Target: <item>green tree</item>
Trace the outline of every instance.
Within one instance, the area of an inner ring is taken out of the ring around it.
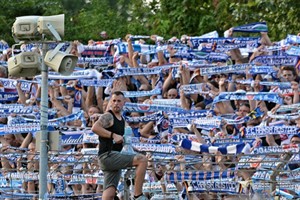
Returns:
[[[2,11],[0,14],[0,19],[1,39],[7,40],[10,45],[14,43],[11,33],[11,28],[16,17],[30,15],[37,15],[44,16],[65,13],[65,35],[64,40],[73,40],[78,39],[85,43],[90,39],[99,40],[99,32],[105,30],[111,38],[124,37],[127,33],[148,35],[155,34],[163,36],[166,38],[173,36],[179,37],[184,34],[198,36],[216,30],[222,36],[223,32],[231,27],[254,22],[263,21],[267,22],[271,39],[276,41],[284,38],[289,34],[297,34],[300,29],[298,23],[299,15],[298,8],[300,4],[299,0],[234,0],[230,1],[226,0],[154,0],[145,2],[145,0],[69,0],[22,0],[18,1],[14,0],[0,0]]]

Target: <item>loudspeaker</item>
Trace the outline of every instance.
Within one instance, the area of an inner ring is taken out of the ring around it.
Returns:
[[[58,40],[57,35],[59,35],[60,36],[59,41],[64,35],[64,14],[59,14],[61,15],[45,16],[29,16],[17,17],[16,20],[13,25],[12,30],[12,34],[16,42],[20,41],[35,40],[41,40],[43,34],[50,36],[56,40]]]
[[[61,15],[46,16],[42,16],[38,18],[37,25],[37,29],[40,34],[44,34],[48,35],[53,36],[50,30],[49,29],[48,24],[51,24],[56,31],[60,36],[60,37],[64,37],[64,14],[59,14]]]
[[[21,53],[8,59],[8,71],[9,75],[16,77],[30,77],[40,74],[41,69],[40,68],[40,56],[38,53],[34,52],[23,52]]]
[[[25,16],[21,17],[17,17],[12,27],[12,33],[13,37],[18,39],[21,40],[37,40],[41,39],[41,34],[38,32],[37,27],[37,22],[40,16]]]
[[[54,57],[51,60],[51,52],[54,50],[49,50],[46,55],[44,60],[46,65],[51,68],[55,71],[58,72],[63,75],[70,75],[74,70],[77,64],[78,58],[77,56],[71,54],[67,54],[63,52],[60,51],[56,53]]]
[[[48,134],[48,141],[49,151],[61,151],[62,143],[62,136],[60,131],[49,131]],[[36,150],[40,152],[41,133],[39,130],[36,134]]]

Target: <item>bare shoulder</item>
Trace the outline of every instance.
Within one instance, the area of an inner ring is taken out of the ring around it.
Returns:
[[[109,112],[105,112],[105,113],[101,115],[98,121],[100,121],[100,122],[104,128],[107,128],[112,126],[114,121],[114,119],[113,115]]]

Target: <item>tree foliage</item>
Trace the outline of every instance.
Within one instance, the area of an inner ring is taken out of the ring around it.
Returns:
[[[226,0],[150,0],[131,0],[50,0],[0,0],[2,7],[2,11],[0,15],[0,26],[1,32],[0,38],[5,40],[12,44],[13,40],[11,36],[11,28],[17,16],[36,15],[44,16],[65,13],[65,36],[64,40],[73,40],[78,39],[85,43],[90,39],[99,40],[99,32],[105,30],[111,38],[124,37],[127,33],[145,35],[155,34],[167,37],[175,36],[179,37],[184,34],[198,36],[208,32],[216,30],[221,36],[225,30],[231,27],[259,21],[266,21],[269,28],[269,35],[272,40],[279,40],[286,37],[287,34],[297,34],[300,29],[298,22],[300,13],[297,11],[300,4],[299,0],[234,0],[230,1]]]

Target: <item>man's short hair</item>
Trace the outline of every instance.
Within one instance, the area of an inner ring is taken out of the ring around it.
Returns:
[[[300,133],[293,135],[290,140],[295,137],[296,137],[300,138]]]
[[[121,95],[125,97],[124,93],[120,91],[115,91],[111,94],[114,95],[118,96]]]
[[[297,73],[295,67],[291,66],[282,66],[281,69],[282,71],[286,70],[287,71],[292,71],[293,75],[296,76],[297,76]]]

